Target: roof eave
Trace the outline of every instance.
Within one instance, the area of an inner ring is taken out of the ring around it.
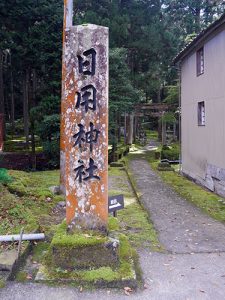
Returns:
[[[205,40],[217,30],[218,28],[224,24],[225,24],[225,14],[223,14],[218,20],[211,24],[208,28],[204,30],[189,44],[174,58],[173,63],[174,65],[180,62],[196,48]]]

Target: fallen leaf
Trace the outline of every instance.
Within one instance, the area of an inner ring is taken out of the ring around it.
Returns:
[[[91,237],[89,234],[83,234],[83,236],[88,237],[88,238]]]
[[[130,296],[130,293],[129,292],[125,290],[125,292],[124,290],[125,295]]]
[[[128,287],[124,287],[124,291],[131,293],[133,291],[132,288]]]

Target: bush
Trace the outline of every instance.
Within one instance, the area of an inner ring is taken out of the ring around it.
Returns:
[[[166,146],[164,147],[163,148],[161,152],[161,159],[167,159],[172,161],[177,160],[179,160],[179,148],[175,145],[171,147]]]
[[[43,142],[43,150],[47,157],[48,157],[49,161],[49,167],[52,168],[52,167],[55,168],[59,167],[60,161],[60,145],[59,138],[51,141],[47,141]]]
[[[59,166],[60,160],[60,116],[57,114],[53,114],[55,115],[45,116],[44,118],[37,130],[37,132],[40,136],[42,141],[43,149],[44,153],[45,153],[49,160],[49,166],[50,168],[54,167],[55,168]]]
[[[0,171],[0,183],[6,184],[7,183],[12,181],[12,178],[8,173],[6,169],[1,168]]]

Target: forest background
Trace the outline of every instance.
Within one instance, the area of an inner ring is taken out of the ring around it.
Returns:
[[[178,104],[178,73],[176,68],[172,66],[172,61],[178,52],[202,30],[223,14],[225,7],[224,1],[202,0],[107,0],[74,0],[74,25],[86,23],[92,23],[109,27],[110,33],[110,88],[109,93],[110,115],[110,129],[112,133],[122,114],[132,112],[135,104],[142,103],[154,103],[165,102]],[[0,112],[5,116],[6,134],[12,137],[19,134],[23,131],[27,145],[31,136],[39,135],[44,151],[58,161],[59,155],[59,137],[61,86],[62,31],[63,25],[63,0],[1,0],[0,5]]]

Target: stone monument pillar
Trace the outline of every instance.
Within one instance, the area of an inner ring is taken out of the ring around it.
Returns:
[[[4,115],[2,114],[0,114],[0,152],[4,151],[3,150],[4,140]]]
[[[69,17],[68,25],[65,29],[64,36],[63,70],[62,87],[61,138],[61,161],[62,175],[61,184],[64,186],[66,198],[66,214],[67,224],[71,227],[79,229],[90,229],[106,231],[108,214],[108,175],[107,171],[108,165],[108,28],[90,24],[75,26],[73,27]],[[71,11],[67,9],[65,18],[71,15]]]

